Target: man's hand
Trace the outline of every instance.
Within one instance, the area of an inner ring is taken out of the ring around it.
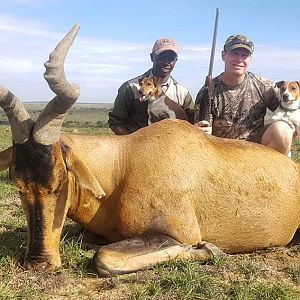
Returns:
[[[116,125],[112,125],[114,126],[110,126],[110,129],[117,135],[127,135],[131,133],[127,128],[126,126]]]
[[[212,134],[212,127],[211,127],[209,122],[204,120],[203,120],[201,121],[200,121],[194,124],[197,127],[201,130],[208,134]]]

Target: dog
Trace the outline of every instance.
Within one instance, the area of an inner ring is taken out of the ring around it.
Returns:
[[[283,121],[287,123],[297,134],[297,136],[300,136],[300,111],[299,107],[300,103],[300,82],[296,81],[291,82],[287,81],[281,81],[276,83],[276,85],[280,91],[280,104],[276,110],[272,112],[268,110],[265,117],[265,125],[271,124],[276,121]]]
[[[145,77],[139,79],[139,86],[140,102],[148,101],[148,107],[147,109],[149,117],[148,120],[148,125],[149,125],[167,118],[180,119],[184,120],[188,120],[187,114],[181,106],[174,101],[169,98],[163,93],[161,85],[162,84],[161,80],[163,79],[156,77],[151,77],[147,78]]]

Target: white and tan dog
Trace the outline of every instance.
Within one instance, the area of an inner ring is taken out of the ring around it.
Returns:
[[[168,118],[188,120],[187,114],[183,108],[178,104],[174,101],[169,98],[163,93],[161,85],[161,78],[155,77],[144,78],[139,79],[139,86],[140,84],[139,92],[141,96],[139,101],[148,101],[148,107],[147,109],[149,117],[148,120],[148,125],[162,120]]]
[[[296,81],[291,82],[287,81],[281,81],[276,83],[276,85],[280,90],[281,99],[280,100],[280,104],[274,112],[268,111],[265,117],[265,125],[271,124],[276,121],[283,121],[289,124],[292,129],[296,131],[298,137],[300,134],[300,111],[299,107],[300,103],[300,82]]]

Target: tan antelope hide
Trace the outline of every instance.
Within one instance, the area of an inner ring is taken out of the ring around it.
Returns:
[[[218,138],[207,135],[186,121],[176,120],[163,120],[127,136],[86,136],[71,134],[60,134],[62,124],[68,110],[79,96],[79,87],[67,81],[64,74],[64,59],[79,29],[77,24],[50,54],[49,61],[45,63],[46,69],[45,78],[56,96],[41,113],[35,123],[21,103],[9,90],[0,87],[0,105],[6,113],[11,126],[13,141],[13,147],[2,154],[2,168],[9,164],[11,180],[19,190],[28,225],[28,241],[25,263],[26,268],[45,269],[61,266],[59,247],[62,230],[66,216],[93,232],[113,243],[100,247],[95,256],[97,270],[102,275],[119,274],[146,268],[159,262],[178,257],[185,258],[194,258],[205,261],[220,253],[219,249],[226,253],[245,252],[268,247],[286,245],[292,238],[300,223],[300,200],[299,167],[291,159],[266,147],[252,143]]]

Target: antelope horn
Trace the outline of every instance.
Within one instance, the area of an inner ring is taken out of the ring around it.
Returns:
[[[30,135],[34,122],[31,118],[23,104],[19,100],[15,95],[5,88],[0,86],[0,106],[2,107],[6,114],[10,124],[12,133],[12,137],[15,143],[21,144],[25,143],[28,139]]]
[[[74,40],[79,30],[79,24],[76,24],[56,47],[50,55],[49,60],[45,63],[46,71],[44,76],[50,88],[56,95],[56,97],[52,99],[40,114],[35,124],[34,128],[33,137],[36,142],[46,145],[50,145],[57,141],[58,141],[62,124],[69,109],[75,102],[78,98],[80,93],[80,89],[78,85],[67,81],[65,76],[64,67],[64,63],[66,55]]]

